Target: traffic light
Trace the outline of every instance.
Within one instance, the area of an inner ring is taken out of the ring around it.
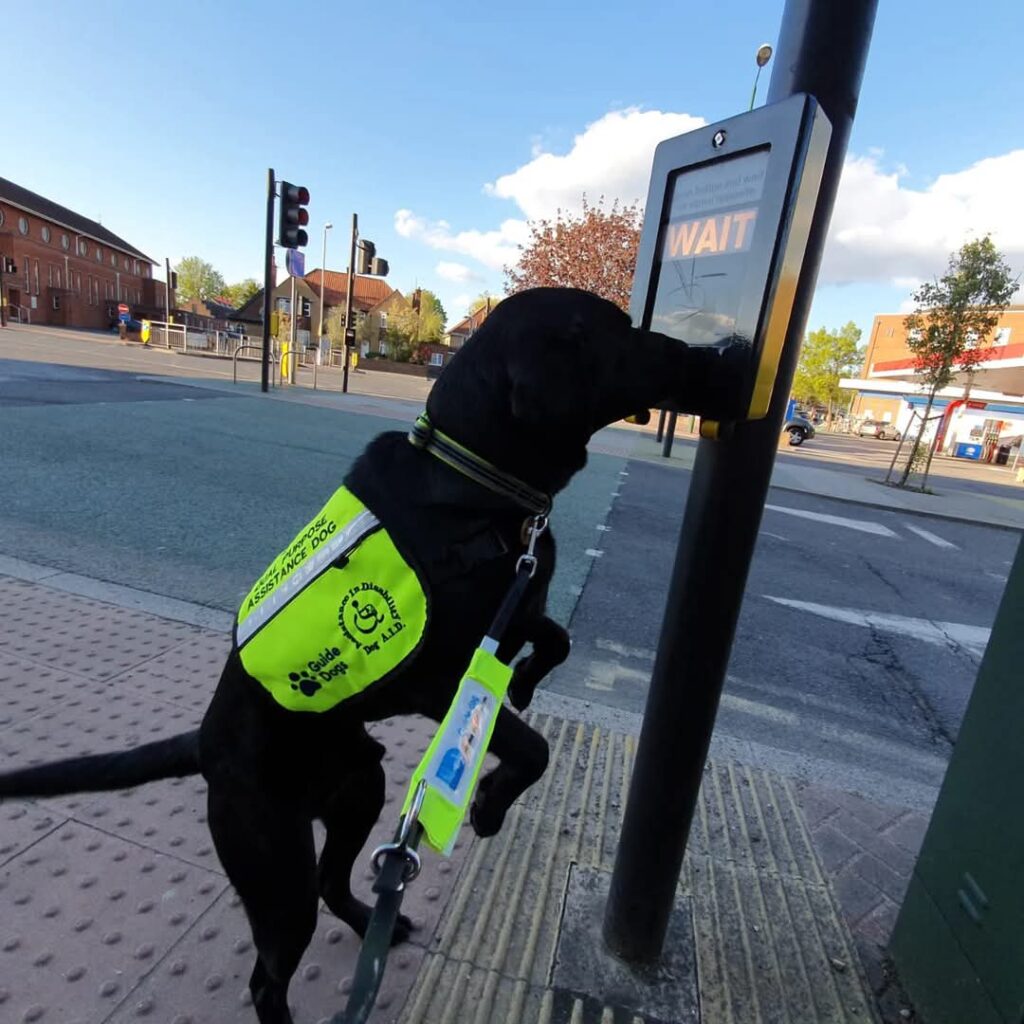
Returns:
[[[372,241],[364,240],[360,240],[358,244],[357,269],[357,274],[372,274],[371,267],[376,252],[375,245]]]
[[[388,261],[382,258],[375,258],[371,260],[370,271],[370,275],[385,277],[389,271],[389,266]]]
[[[176,271],[171,271],[170,276],[170,285],[172,290],[176,291],[178,287],[178,275]]]
[[[278,239],[278,244],[283,247],[293,249],[305,246],[308,242],[307,232],[303,229],[309,222],[309,214],[305,206],[310,202],[310,194],[307,188],[282,181],[280,193]]]

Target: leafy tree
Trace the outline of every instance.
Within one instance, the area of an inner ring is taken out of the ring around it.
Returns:
[[[220,293],[236,311],[261,289],[261,285],[254,278],[247,278],[240,282],[224,287]]]
[[[913,295],[915,310],[904,319],[908,347],[914,355],[917,375],[928,391],[926,409],[898,485],[906,486],[913,467],[920,459],[918,453],[936,393],[951,382],[956,372],[964,372],[970,377],[984,359],[1000,316],[1016,289],[1018,278],[1014,278],[1003,256],[987,236],[965,244],[950,256],[946,273],[932,282],[923,284]],[[920,485],[924,489],[930,464],[930,455]]]
[[[389,313],[387,336],[391,349],[395,354],[395,358],[404,361],[409,359],[416,348],[423,343],[440,341],[444,329],[445,317],[443,307],[435,294],[427,290],[421,290],[419,296],[419,309],[415,309],[411,302]]]
[[[583,212],[578,216],[558,211],[554,220],[545,219],[529,223],[530,241],[522,249],[517,267],[505,267],[506,287],[509,295],[536,286],[568,286],[586,289],[613,301],[624,310],[628,308],[642,221],[642,212],[637,204],[620,207],[617,200],[605,211],[603,196],[594,207],[583,196]]]
[[[801,350],[792,390],[794,397],[806,401],[812,401],[827,406],[829,422],[845,396],[839,385],[840,379],[853,373],[863,362],[864,352],[858,345],[862,331],[851,321],[838,330],[830,331],[823,327],[808,333]]]
[[[182,259],[175,268],[178,278],[177,298],[185,302],[215,298],[222,294],[225,288],[224,279],[211,264],[199,257],[193,256]]]
[[[443,333],[447,319],[447,315],[442,304],[436,294],[429,290],[421,290],[420,295],[421,313],[425,306],[436,315],[439,321],[436,338],[431,340],[438,340]],[[433,325],[433,319],[429,322]]]

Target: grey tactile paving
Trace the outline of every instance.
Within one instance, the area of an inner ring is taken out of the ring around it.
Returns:
[[[94,694],[105,691],[106,684],[88,680],[81,676],[66,672],[19,657],[8,651],[0,649],[0,732],[63,704],[79,705],[83,694]]]
[[[0,606],[5,609],[4,633],[0,635],[0,649],[31,661],[96,680],[105,680],[202,634],[198,627],[180,624],[140,612],[104,605],[28,582],[2,577],[0,581]]]
[[[199,717],[191,710],[133,695],[123,696],[105,688],[98,693],[80,691],[72,698],[0,731],[0,758],[8,769],[50,760],[122,749],[172,735],[195,727]]]
[[[237,897],[231,890],[224,893],[146,979],[135,989],[109,1020],[109,1024],[130,1024],[144,1019],[179,1024],[255,1024],[248,984],[255,958],[249,927]],[[359,946],[352,932],[329,913],[321,913],[313,939],[290,986],[289,1001],[298,1022],[325,1021],[344,1007]],[[372,1021],[379,1024],[392,1021],[416,975],[424,950],[409,944],[392,952]]]
[[[67,822],[0,870],[0,1018],[5,1020],[95,1024],[105,1020],[205,912],[228,885],[224,877],[177,861],[74,822]]]
[[[153,699],[165,701],[200,712],[204,711],[212,697],[231,646],[231,636],[205,633],[191,638],[175,648],[150,659],[140,666],[131,669],[116,677],[110,684],[120,692],[134,692]]]
[[[28,804],[8,803],[0,803],[0,867],[24,850],[38,842],[66,820],[65,816],[49,809]]]

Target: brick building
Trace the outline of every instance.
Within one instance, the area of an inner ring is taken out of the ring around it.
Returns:
[[[15,273],[5,273],[1,282],[0,304],[9,320],[107,330],[116,321],[118,303],[127,303],[133,317],[163,319],[165,283],[153,279],[153,260],[102,225],[10,181],[0,177],[0,267],[6,258],[14,261]]]

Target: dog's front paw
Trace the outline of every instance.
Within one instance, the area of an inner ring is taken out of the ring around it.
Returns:
[[[493,779],[492,775],[485,775],[480,781],[470,807],[470,822],[476,834],[481,837],[489,837],[497,834],[503,824],[508,805],[501,805],[494,797],[492,790]]]
[[[500,830],[504,821],[506,808],[495,809],[484,800],[480,800],[479,795],[470,806],[470,822],[475,833],[480,837],[484,838],[496,835]]]

